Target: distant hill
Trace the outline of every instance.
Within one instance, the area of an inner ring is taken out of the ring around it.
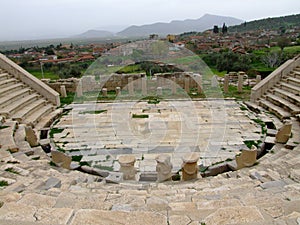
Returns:
[[[242,23],[241,25],[233,26],[229,27],[229,31],[232,32],[244,32],[254,30],[262,29],[269,30],[273,30],[286,29],[294,27],[300,27],[300,14],[296,14],[298,15],[292,15],[280,17],[262,19],[260,20],[256,20],[248,22]]]
[[[102,30],[89,30],[83,33],[72,37],[73,38],[100,38],[111,37],[115,35],[111,32]]]
[[[231,17],[220,16],[205,14],[204,16],[198,19],[189,19],[181,21],[177,20],[169,23],[157,23],[139,26],[131,26],[116,34],[119,36],[128,37],[134,37],[147,36],[151,34],[157,34],[163,36],[170,34],[178,34],[186,32],[194,31],[201,32],[211,28],[215,25],[222,26],[224,22],[228,26],[240,24],[244,21]]]

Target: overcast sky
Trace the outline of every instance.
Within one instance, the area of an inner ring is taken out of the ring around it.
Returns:
[[[247,21],[262,18],[280,16],[300,13],[300,0],[193,0],[88,0],[0,0],[0,40],[10,40],[29,39],[63,37],[78,34],[86,31],[90,29],[102,29],[114,31],[118,31],[130,25],[139,25],[157,22],[169,22],[173,20],[196,19],[207,13],[216,15],[229,16],[235,17]]]

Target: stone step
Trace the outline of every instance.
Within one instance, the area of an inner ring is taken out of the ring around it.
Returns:
[[[35,130],[37,133],[37,135],[40,131],[42,129],[46,127],[50,127],[50,125],[54,122],[55,118],[56,120],[61,113],[62,115],[63,109],[56,109],[56,110],[50,113],[42,118],[41,119],[35,126]]]
[[[291,71],[290,75],[293,77],[298,78],[296,79],[300,79],[300,72],[298,71],[294,71],[296,70],[292,71]]]
[[[300,88],[291,84],[289,84],[284,82],[280,82],[281,89],[288,91],[298,96],[300,95]]]
[[[291,77],[288,77],[287,79],[287,83],[292,84],[292,85],[300,87],[300,79],[295,78]]]
[[[36,110],[25,118],[22,122],[33,127],[44,117],[50,113],[54,110],[54,106],[52,104],[48,104]]]
[[[274,113],[277,117],[281,119],[281,120],[290,118],[291,116],[292,115],[288,112],[279,107],[268,101],[264,99],[260,99],[262,100],[259,100],[259,105],[266,109],[267,110]]]
[[[21,83],[17,83],[13,85],[8,87],[2,88],[1,86],[0,93],[0,97],[4,96],[8,94],[16,91],[22,89],[25,85]]]
[[[300,96],[296,96],[296,95],[284,90],[278,88],[274,88],[273,90],[273,94],[274,94],[294,104],[295,105],[299,106],[300,108]]]
[[[292,70],[295,71],[300,72],[300,67],[299,66],[295,68]]]
[[[0,151],[5,150],[5,151],[8,150],[12,152],[16,152],[19,150],[18,147],[15,142],[14,137],[15,130],[17,129],[17,122],[13,121],[8,121],[3,124],[4,128],[0,129]]]
[[[18,82],[17,81],[15,78],[11,78],[9,79],[5,79],[7,80],[0,81],[0,85],[1,89],[7,87],[8,87]]]
[[[44,106],[45,106],[46,102],[47,101],[43,99],[39,99],[35,101],[34,102],[27,105],[25,107],[18,111],[12,117],[12,119],[17,121],[21,123],[24,119],[24,118],[29,116],[31,114],[38,110]]]
[[[31,94],[27,96],[26,96],[11,104],[0,110],[3,114],[7,114],[10,117],[12,117],[13,114],[20,110],[22,110],[22,108],[26,107],[35,101],[40,97],[38,94]]]
[[[14,102],[20,100],[18,99],[24,98],[24,97],[29,95],[31,91],[29,88],[24,88],[4,96],[0,98],[0,109],[5,107]]]
[[[277,96],[270,93],[269,92],[266,96],[266,99],[276,105],[291,112],[292,115],[296,115],[296,114],[300,113],[300,107],[297,106],[286,100],[282,98]]]
[[[0,76],[0,81],[6,80],[11,76],[7,73],[1,73]]]

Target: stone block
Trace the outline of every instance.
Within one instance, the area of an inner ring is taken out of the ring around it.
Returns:
[[[227,73],[224,77],[224,85],[223,90],[224,88],[224,93],[228,93],[229,87],[229,76]]]
[[[276,142],[285,144],[289,139],[291,135],[292,127],[292,123],[290,122],[286,122],[278,131],[276,135]]]
[[[157,181],[157,173],[153,172],[144,172],[140,174],[139,181],[153,182]]]
[[[60,188],[61,186],[61,180],[57,178],[53,177],[51,177],[43,184],[45,185],[40,185],[42,186],[38,187],[38,189],[43,190],[48,190],[52,188]]]
[[[292,169],[290,175],[291,178],[297,182],[300,183],[300,169]]]
[[[25,127],[26,138],[25,138],[26,140],[30,145],[32,147],[38,146],[39,142],[38,144],[38,139],[36,134],[34,130],[33,131],[32,127],[28,126]]]
[[[162,96],[163,94],[163,92],[162,87],[157,87],[157,96]]]
[[[256,162],[257,154],[257,148],[255,146],[251,146],[253,147],[249,150],[242,150],[242,153],[240,155],[236,155],[236,159],[237,169],[241,169],[241,168],[253,166]]]
[[[277,188],[282,188],[286,185],[287,185],[284,181],[280,180],[276,180],[278,181],[271,181],[260,184],[260,187],[264,189]]]
[[[120,87],[116,87],[115,92],[116,90],[116,96],[120,96],[121,94],[121,88]]]
[[[68,97],[67,96],[67,94],[65,85],[61,85],[60,88],[60,93],[62,98]]]
[[[122,180],[123,182],[123,173],[117,172],[110,172],[108,176],[105,179],[107,183],[113,183],[117,184],[121,182]]]
[[[168,155],[160,155],[155,158],[155,159],[157,163],[156,169],[157,173],[157,181],[159,182],[168,181],[166,180],[171,180],[172,176],[172,167],[173,167],[171,162],[170,161],[170,156]]]
[[[97,175],[102,177],[106,177],[109,176],[109,171],[107,171],[91,167],[87,166],[81,166],[81,169],[85,172],[89,173],[90,174]]]
[[[103,97],[107,97],[107,88],[103,88],[102,91],[102,95]]]
[[[62,167],[66,169],[70,169],[70,165],[72,160],[72,158],[61,152],[57,151],[51,151],[51,154],[53,163],[54,163],[58,166]]]

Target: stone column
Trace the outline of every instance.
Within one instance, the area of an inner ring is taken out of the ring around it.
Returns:
[[[135,170],[134,164],[136,160],[134,156],[132,155],[122,155],[124,156],[120,156],[118,160],[121,167],[120,168],[120,172],[124,173],[123,174],[123,179],[126,180],[135,180],[136,168]]]
[[[224,93],[228,93],[229,87],[229,76],[227,73],[224,77],[224,83],[223,87],[224,89]]]
[[[61,85],[60,87],[60,91],[61,97],[66,98],[64,97],[68,97],[67,96],[65,85]]]
[[[128,77],[128,87],[129,95],[134,95],[134,89],[133,78],[132,77]]]
[[[162,85],[162,78],[161,74],[157,74],[156,76],[157,82],[157,87],[161,87]]]
[[[116,90],[116,96],[122,95],[121,94],[121,88],[120,87],[116,87],[115,92]]]
[[[243,73],[239,73],[238,76],[238,92],[241,93],[243,92],[243,78],[244,74]]]
[[[257,75],[256,78],[256,84],[258,84],[261,80],[261,75]]]
[[[107,97],[107,88],[103,88],[102,91],[102,95],[103,97]]]
[[[172,94],[176,94],[177,92],[177,86],[176,81],[176,77],[172,77],[172,85],[171,86],[172,90]]]
[[[186,82],[184,84],[185,90],[188,94],[190,91],[190,77],[188,76],[184,78],[184,82]]]
[[[182,169],[182,180],[186,181],[189,180],[196,179],[198,176],[198,167],[197,162],[199,159],[199,157],[197,153],[190,153],[186,155],[185,155],[182,160],[183,160]]]
[[[82,97],[83,96],[82,85],[81,81],[78,82],[80,83],[78,83],[76,91],[77,97]]]
[[[143,78],[142,79],[142,95],[146,96],[147,94],[147,78],[145,77]]]
[[[157,181],[159,182],[168,181],[166,180],[171,180],[172,176],[172,165],[170,161],[170,156],[168,155],[160,155],[155,158],[155,159],[157,163],[156,169],[157,173]]]
[[[157,87],[157,96],[162,96],[163,94],[163,92],[162,87]]]
[[[202,76],[200,75],[195,77],[197,85],[197,90],[198,94],[201,94],[203,92],[202,87]]]
[[[217,75],[214,75],[211,79],[211,87],[214,88],[218,87],[219,83],[218,82]]]

